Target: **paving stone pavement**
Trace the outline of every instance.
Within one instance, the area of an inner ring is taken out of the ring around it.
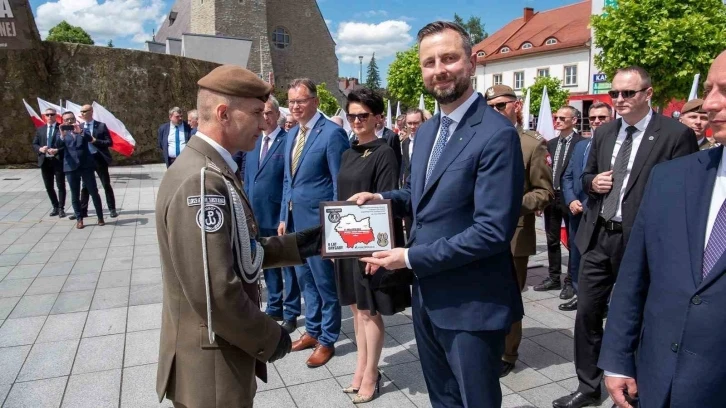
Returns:
[[[106,218],[106,227],[95,226],[95,217],[87,218],[86,229],[76,230],[72,221],[48,216],[50,207],[39,170],[0,170],[0,368],[0,406],[5,407],[172,407],[168,400],[158,403],[155,390],[162,294],[159,252],[156,242],[154,205],[157,188],[165,169],[161,164],[110,168],[119,214],[117,219]],[[527,287],[523,295],[526,313],[519,361],[513,373],[501,380],[504,407],[551,407],[552,400],[573,391],[577,386],[573,361],[574,312],[559,312],[557,292],[534,292],[531,288],[545,277],[547,261],[544,233],[540,224],[538,232],[538,255],[531,258]],[[354,406],[340,388],[348,385],[355,367],[355,346],[350,309],[343,308],[343,331],[336,345],[336,356],[324,368],[308,369],[304,364],[309,352],[293,353],[271,366],[269,383],[259,383],[255,407],[340,407]],[[418,357],[409,310],[385,319],[386,337],[380,364],[384,378],[381,397],[366,405],[373,407],[430,407]],[[600,407],[610,407],[613,403],[603,397]],[[298,338],[305,329],[299,329],[292,337]],[[302,317],[298,326],[305,327]]]

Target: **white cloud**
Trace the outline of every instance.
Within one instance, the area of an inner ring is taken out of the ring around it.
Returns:
[[[163,20],[165,5],[163,0],[107,0],[99,4],[99,0],[56,0],[41,5],[37,8],[36,23],[43,39],[47,36],[49,30],[63,20],[66,20],[69,24],[81,27],[88,32],[97,44],[105,43],[109,39],[130,38],[135,42],[142,42],[150,38],[143,25],[149,23],[156,27],[159,21]]]
[[[408,49],[413,39],[410,33],[411,26],[404,21],[394,20],[389,20],[376,24],[372,24],[357,22],[343,22],[339,24],[335,39],[337,44],[336,51],[341,61],[345,63],[359,63],[358,55],[364,56],[364,61],[368,61],[375,51],[377,58],[392,56],[397,52]]]
[[[370,11],[356,13],[353,17],[360,18],[360,17],[367,18],[382,17],[386,17],[388,16],[388,12],[384,10],[368,10]]]

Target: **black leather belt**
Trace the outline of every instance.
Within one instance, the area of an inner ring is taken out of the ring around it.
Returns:
[[[623,230],[622,224],[621,222],[611,221],[606,221],[603,217],[599,217],[600,222],[604,229],[608,231],[617,232],[622,232]]]

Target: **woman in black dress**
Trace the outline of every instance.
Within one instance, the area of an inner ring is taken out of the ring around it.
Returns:
[[[334,262],[338,295],[341,305],[350,305],[353,314],[356,342],[358,349],[356,369],[350,386],[342,391],[349,393],[357,393],[353,403],[362,403],[372,400],[379,389],[380,377],[378,366],[384,339],[384,329],[382,315],[391,315],[402,311],[411,305],[411,293],[408,283],[388,282],[384,281],[385,273],[365,275],[365,264],[356,259],[341,259]],[[353,90],[348,96],[346,106],[347,118],[357,137],[351,148],[343,153],[337,181],[338,197],[349,197],[361,191],[382,192],[398,189],[399,168],[395,153],[384,139],[379,139],[375,133],[376,123],[382,120],[384,105],[381,96],[366,88]],[[401,219],[394,219],[394,246],[403,246],[403,228]]]

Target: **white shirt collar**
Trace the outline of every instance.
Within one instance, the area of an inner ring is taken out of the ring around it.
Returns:
[[[480,96],[478,92],[473,92],[471,96],[458,107],[453,111],[447,115],[442,112],[442,116],[446,116],[450,118],[454,123],[458,125],[462,120],[464,116],[468,110],[477,100]]]
[[[170,125],[170,129],[173,129],[174,127],[178,127],[180,131],[180,132],[184,132],[184,130],[183,121],[182,124],[176,125],[174,123],[170,122],[169,121]]]
[[[272,143],[279,134],[281,130],[282,129],[278,126],[269,134],[265,134],[264,130],[263,133],[263,138],[266,136],[270,138],[270,144],[272,144]]]
[[[381,138],[383,135],[385,129],[385,125],[383,128],[382,126],[380,130],[376,130],[375,133],[378,138]]]
[[[320,118],[321,117],[321,113],[320,112],[316,112],[316,113],[308,122],[304,124],[300,123],[300,127],[304,125],[307,129],[308,132],[312,129]]]
[[[637,128],[638,132],[644,132],[652,117],[652,110],[649,109],[647,115],[644,117],[639,121],[633,125],[633,126]],[[629,124],[623,119],[622,124],[626,129],[627,127],[631,125]]]
[[[205,135],[201,131],[196,131],[198,132],[194,135],[207,143],[216,150],[225,161],[227,165],[232,171],[233,173],[237,172],[238,167],[236,163],[233,159],[231,153],[212,139]]]

